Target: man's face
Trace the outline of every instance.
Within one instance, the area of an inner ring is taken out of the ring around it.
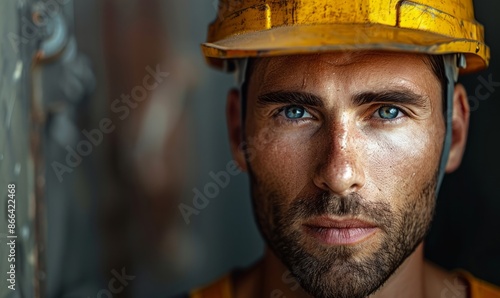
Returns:
[[[266,58],[255,61],[248,87],[248,99],[245,123],[245,139],[253,154],[247,154],[247,166],[250,176],[255,215],[263,236],[273,251],[298,279],[304,289],[316,297],[364,297],[378,289],[422,241],[429,227],[433,213],[438,164],[440,159],[445,128],[442,111],[442,96],[440,84],[424,56],[383,52],[351,52]]]

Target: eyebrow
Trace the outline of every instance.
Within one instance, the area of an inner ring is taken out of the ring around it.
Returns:
[[[429,104],[427,98],[410,90],[386,90],[378,92],[364,92],[356,94],[352,97],[352,101],[354,104],[359,106],[376,102],[413,105],[422,108],[428,108]],[[311,93],[298,91],[276,91],[257,96],[257,104],[263,106],[277,104],[299,105],[319,107],[324,107],[324,102],[322,98]]]
[[[417,94],[410,90],[400,91],[402,90],[385,90],[381,92],[364,92],[357,94],[353,96],[353,103],[357,105],[362,105],[377,102],[403,104],[413,105],[422,108],[429,108],[429,103],[427,97]]]
[[[324,103],[321,98],[313,94],[307,92],[303,92],[293,91],[294,92],[286,91],[277,91],[268,93],[258,96],[257,100],[257,104],[264,106],[266,105],[279,104],[303,105],[308,106],[323,107]]]

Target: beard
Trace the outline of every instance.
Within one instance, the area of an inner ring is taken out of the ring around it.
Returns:
[[[437,173],[431,181],[414,194],[407,194],[403,189],[393,192],[401,195],[397,199],[405,199],[399,208],[391,208],[391,198],[382,202],[369,202],[356,192],[346,196],[339,196],[326,192],[320,192],[307,197],[297,198],[288,206],[283,205],[288,199],[261,183],[249,169],[251,184],[254,213],[259,228],[267,244],[274,253],[289,270],[306,292],[315,297],[356,298],[363,298],[377,291],[424,239],[430,227],[434,211],[437,180]],[[326,246],[311,240],[303,231],[302,224],[309,218],[325,215],[367,219],[379,228],[375,239],[352,245]]]

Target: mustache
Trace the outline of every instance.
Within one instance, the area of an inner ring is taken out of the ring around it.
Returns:
[[[390,204],[386,202],[371,202],[365,199],[359,193],[351,193],[345,196],[340,196],[326,192],[322,192],[314,195],[298,199],[293,203],[289,211],[293,217],[303,219],[313,217],[329,215],[343,217],[362,217],[380,226],[390,227],[392,215]]]

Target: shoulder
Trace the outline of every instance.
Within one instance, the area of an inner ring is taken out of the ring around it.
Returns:
[[[466,281],[468,286],[469,292],[471,298],[500,298],[500,287],[498,287],[485,281],[479,279],[475,277],[471,274],[465,271],[461,270],[457,270],[457,275]]]
[[[191,291],[188,298],[233,298],[233,289],[231,274],[228,274],[213,283],[195,290]]]

